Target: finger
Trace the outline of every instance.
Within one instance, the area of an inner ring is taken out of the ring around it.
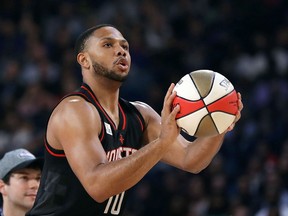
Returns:
[[[243,109],[242,97],[241,93],[238,92],[237,94],[238,98],[238,107],[240,111]]]
[[[164,98],[163,107],[162,106],[161,116],[165,118],[165,116],[169,115],[171,111],[171,106],[168,102],[167,104],[167,101],[171,95],[172,93],[177,94],[173,92],[172,92],[175,86],[174,82],[173,84],[172,82],[168,89]]]
[[[167,100],[171,94],[175,86],[174,82],[173,84],[172,82],[168,89],[164,98],[164,102],[165,104],[165,100],[166,102]]]
[[[170,114],[171,110],[172,104],[175,97],[177,93],[174,91],[173,90],[173,89],[175,85],[173,84],[171,84],[169,88],[165,97],[163,108],[164,111],[168,113],[169,112]]]
[[[238,99],[238,110],[235,116],[235,118],[233,122],[226,130],[226,132],[233,130],[237,121],[241,118],[241,110],[243,109],[242,96],[238,91],[237,95]]]
[[[242,96],[240,92],[237,93],[238,99],[242,100]]]
[[[243,111],[242,110],[244,106],[241,100],[240,99],[238,103],[239,111]]]
[[[172,105],[175,98],[177,94],[175,91],[171,93],[167,99],[166,102],[167,105],[170,109],[171,110]]]
[[[241,117],[241,112],[239,110],[236,115],[236,118],[234,122],[237,122]]]
[[[176,118],[177,113],[179,113],[180,109],[180,105],[178,104],[176,104],[176,106],[172,108],[171,114],[171,118],[174,119]]]
[[[228,131],[232,131],[234,129],[235,123],[231,124],[226,130],[228,133]]]

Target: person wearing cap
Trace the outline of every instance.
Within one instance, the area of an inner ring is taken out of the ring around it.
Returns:
[[[32,153],[27,150],[23,149],[17,149],[12,151],[7,152],[4,156],[0,161],[0,193],[2,194],[3,202],[3,206],[2,211],[0,210],[0,216],[24,216],[27,211],[31,209],[34,203],[39,186],[43,162],[43,158],[36,158]]]

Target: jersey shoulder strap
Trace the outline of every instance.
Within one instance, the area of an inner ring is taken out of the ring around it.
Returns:
[[[138,119],[141,126],[142,131],[144,131],[144,130],[146,126],[145,121],[142,115],[138,109],[130,102],[122,98],[120,98],[119,102],[121,105],[126,107],[133,112],[137,119]]]

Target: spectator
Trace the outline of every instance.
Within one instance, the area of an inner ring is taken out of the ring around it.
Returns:
[[[33,206],[35,200],[39,185],[41,173],[43,162],[43,158],[36,158],[33,154],[28,151],[24,149],[17,149],[6,153],[0,162],[0,191],[2,195],[3,201],[3,209],[0,209],[0,216],[24,216],[27,211]]]

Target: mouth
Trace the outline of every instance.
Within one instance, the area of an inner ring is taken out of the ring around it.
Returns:
[[[27,194],[24,196],[29,197],[36,198],[36,194]]]
[[[114,63],[116,65],[122,70],[127,70],[129,66],[128,62],[125,58],[121,57],[117,59]]]

